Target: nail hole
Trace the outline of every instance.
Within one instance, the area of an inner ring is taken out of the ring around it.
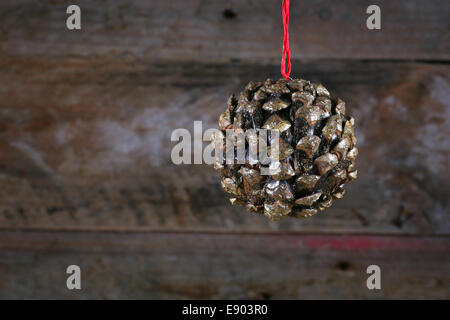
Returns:
[[[336,269],[338,269],[342,271],[346,271],[350,269],[350,263],[346,261],[339,261],[336,265]]]
[[[237,15],[236,14],[233,10],[229,9],[225,9],[222,13],[222,14],[225,19],[231,19],[229,20],[236,18]]]

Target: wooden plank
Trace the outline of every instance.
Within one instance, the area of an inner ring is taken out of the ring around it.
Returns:
[[[66,7],[74,2],[67,0],[60,1],[8,0],[0,2],[0,47],[2,52],[13,55],[35,56],[40,55],[52,56],[79,55],[83,56],[113,54],[133,55],[148,58],[193,61],[214,61],[234,59],[244,59],[248,61],[279,61],[281,53],[282,34],[281,1],[264,0],[256,1],[207,1],[197,0],[147,1],[133,0],[125,2],[111,0],[105,1],[80,0],[76,2],[82,8],[82,31],[69,31],[66,27]],[[367,0],[354,0],[340,1],[327,0],[319,2],[307,1],[291,1],[290,35],[292,52],[294,58],[423,59],[448,60],[450,56],[448,18],[450,14],[450,2],[435,0],[421,1],[417,0],[377,1],[381,9],[382,30],[368,30],[366,26],[366,8],[374,2]]]
[[[450,238],[385,237],[373,236],[272,235],[238,234],[145,233],[137,234],[109,233],[27,232],[0,232],[0,298],[17,299],[43,298],[48,299],[214,299],[328,299],[332,298],[345,299],[446,299],[450,298],[450,254]],[[66,267],[73,264],[79,265],[82,272],[82,290],[66,290]],[[381,267],[382,290],[368,290],[366,286],[366,268],[373,263]]]
[[[151,230],[250,231],[383,233],[418,234],[449,234],[450,227],[447,215],[449,211],[448,196],[450,192],[448,162],[450,66],[444,65],[323,61],[319,64],[294,62],[305,78],[322,82],[336,95],[347,101],[350,114],[355,117],[360,154],[357,163],[360,178],[348,186],[346,196],[331,208],[311,219],[271,222],[264,218],[230,206],[214,170],[205,165],[173,165],[170,160],[172,129],[183,127],[193,131],[193,120],[202,120],[204,129],[216,126],[217,115],[223,110],[226,97],[232,92],[238,92],[249,79],[263,80],[267,76],[278,77],[278,67],[273,65],[164,63],[153,64],[145,60],[102,58],[33,59],[4,57],[0,62],[0,166],[0,229],[123,230]]]

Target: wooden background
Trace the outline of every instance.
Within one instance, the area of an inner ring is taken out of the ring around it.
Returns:
[[[74,1],[5,0],[0,2],[0,298],[62,298],[66,299],[101,298],[207,299],[222,298],[290,299],[331,298],[450,298],[449,142],[450,130],[450,1],[377,1],[382,11],[382,30],[368,31],[365,10],[373,1],[291,1],[291,45],[293,57],[293,76],[321,82],[336,96],[345,99],[350,114],[355,117],[360,155],[356,163],[360,178],[348,186],[346,196],[327,211],[307,220],[285,219],[278,223],[230,206],[213,169],[205,165],[172,165],[170,134],[176,128],[193,129],[193,120],[202,120],[204,128],[217,127],[217,118],[231,92],[237,93],[250,80],[278,79],[282,39],[281,0],[225,1],[178,0],[76,1],[82,11],[82,31],[70,31],[65,28],[66,7]],[[65,268],[72,263],[82,267],[82,291],[67,291]],[[366,268],[373,263],[382,268],[382,290],[369,291],[366,287]]]

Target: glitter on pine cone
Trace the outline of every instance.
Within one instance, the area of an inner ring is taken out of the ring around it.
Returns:
[[[240,94],[238,100],[232,94],[227,102],[227,109],[219,116],[219,125],[224,135],[226,129],[256,129],[261,128],[280,131],[279,161],[268,164],[271,168],[278,168],[278,173],[273,175],[261,175],[262,163],[248,162],[248,150],[244,164],[230,164],[215,162],[213,167],[220,172],[222,178],[221,185],[224,190],[231,194],[230,202],[234,205],[245,205],[250,212],[264,213],[269,219],[278,220],[286,216],[299,217],[309,217],[331,206],[333,199],[341,199],[344,195],[344,184],[357,178],[354,162],[359,150],[355,147],[356,139],[354,133],[354,119],[345,115],[345,102],[340,99],[331,99],[330,94],[324,86],[300,79],[275,81],[268,78],[264,83],[251,81]]]

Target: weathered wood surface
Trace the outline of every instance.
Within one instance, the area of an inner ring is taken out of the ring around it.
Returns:
[[[2,0],[0,4],[0,48],[3,53],[14,55],[35,56],[128,54],[148,58],[193,61],[214,61],[235,59],[280,61],[282,38],[281,1],[268,0],[250,1],[210,1],[194,0],[148,1],[133,0],[129,1],[103,1],[81,0],[75,2],[82,8],[82,30],[78,32],[66,30],[66,9],[73,1]],[[448,20],[450,13],[450,2],[438,0],[398,0],[394,1],[380,0],[375,3],[381,7],[382,30],[369,31],[366,27],[366,9],[374,1],[364,0],[331,1],[291,1],[290,35],[293,58],[421,59],[450,60],[450,38]]]
[[[349,185],[344,199],[335,202],[335,206],[311,219],[273,222],[230,205],[215,172],[206,165],[172,165],[169,152],[175,143],[170,142],[170,133],[176,128],[183,127],[193,131],[193,120],[203,120],[204,129],[216,126],[217,115],[223,110],[226,97],[232,92],[238,92],[248,80],[278,77],[278,65],[159,63],[136,59],[93,58],[35,59],[4,57],[0,62],[0,184],[0,229],[110,230],[142,230],[260,231],[388,233],[397,234],[450,234],[448,195],[450,191],[448,157],[450,129],[449,118],[450,66],[412,63],[322,61],[318,64],[294,62],[304,78],[322,82],[336,95],[347,101],[349,113],[355,116],[360,154],[357,163],[360,178]]]
[[[382,10],[382,31],[367,31],[365,10],[372,1],[291,1],[291,46],[293,53],[293,76],[323,83],[334,95],[347,101],[349,113],[356,118],[359,155],[357,166],[360,178],[348,186],[346,195],[331,208],[311,219],[273,222],[230,205],[213,169],[205,165],[174,166],[170,160],[170,133],[177,127],[192,130],[194,120],[203,120],[204,129],[214,127],[228,94],[240,91],[247,81],[279,77],[282,32],[281,1],[137,1],[76,1],[82,10],[82,31],[68,31],[65,26],[67,1],[0,1],[0,298],[76,298],[294,298],[450,298],[450,203],[449,141],[450,131],[450,80],[449,1],[377,1]],[[82,266],[83,290],[75,293],[66,289],[66,267],[72,263]],[[373,263],[382,266],[382,291],[368,291],[366,268]]]
[[[205,299],[249,298],[258,299],[290,299],[337,298],[344,299],[357,298],[418,299],[427,298],[450,299],[450,273],[449,238],[384,237],[370,236],[261,235],[250,234],[227,235],[192,233],[146,233],[142,234],[62,232],[0,232],[0,299],[8,298],[119,299],[166,299],[170,298]],[[66,287],[66,267],[72,264],[79,265],[82,271],[82,290],[69,291]],[[379,265],[382,273],[382,290],[368,290],[366,286],[366,268],[373,263]]]

